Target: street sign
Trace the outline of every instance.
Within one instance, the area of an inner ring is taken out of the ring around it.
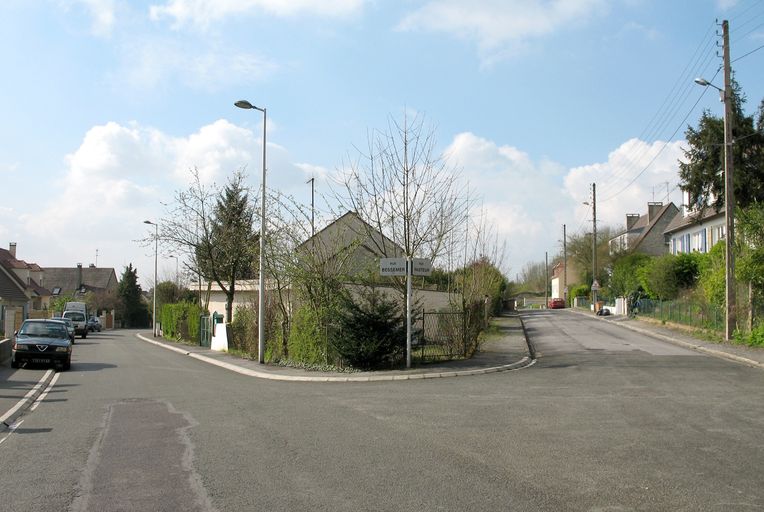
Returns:
[[[429,259],[421,258],[413,258],[413,264],[412,275],[419,276],[430,276],[432,271],[432,264]]]
[[[380,276],[406,276],[406,258],[380,258]]]
[[[599,282],[595,279],[592,284],[591,289],[592,291],[596,291],[600,290],[600,286]]]

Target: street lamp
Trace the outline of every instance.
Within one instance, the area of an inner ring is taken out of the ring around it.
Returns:
[[[155,229],[155,253],[153,298],[152,328],[153,336],[155,337],[157,336],[156,323],[156,309],[157,301],[156,303],[157,281],[157,271],[158,249],[158,223],[155,223],[145,219],[144,224],[154,225]]]
[[[734,308],[735,300],[734,261],[734,200],[733,177],[732,130],[732,105],[729,82],[728,61],[725,54],[725,89],[721,89],[703,78],[696,78],[694,82],[704,87],[712,87],[718,90],[725,107],[724,112],[724,161],[725,189],[725,223],[726,227],[725,256],[725,289],[726,295],[725,338],[728,342],[732,339],[735,326],[735,313]]]
[[[263,113],[262,170],[262,186],[260,240],[259,267],[258,313],[258,360],[260,364],[264,364],[265,346],[265,290],[264,267],[265,239],[266,207],[266,126],[267,116],[266,109],[257,107],[245,100],[241,100],[234,103],[235,106],[244,109],[255,109]]]
[[[179,282],[178,263],[178,256],[171,254],[167,256],[170,258],[174,258],[176,260],[176,264],[175,281],[176,286],[179,286]]]

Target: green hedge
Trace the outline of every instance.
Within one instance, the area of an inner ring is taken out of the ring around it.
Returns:
[[[162,331],[165,337],[199,343],[199,328],[200,316],[203,312],[198,304],[184,302],[175,304],[164,304],[160,313],[160,319]]]

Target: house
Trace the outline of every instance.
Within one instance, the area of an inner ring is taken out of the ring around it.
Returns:
[[[8,338],[12,336],[14,331],[18,328],[28,312],[30,300],[23,282],[15,274],[11,269],[6,266],[5,262],[0,260],[0,338]]]
[[[647,213],[642,215],[636,214],[626,214],[626,229],[608,241],[610,255],[625,252],[637,252],[653,256],[657,256],[667,253],[668,240],[664,232],[680,211],[671,201],[665,205],[661,202],[647,202]]]
[[[49,267],[44,268],[44,277],[46,286],[50,289],[53,298],[61,296],[70,296],[76,299],[81,298],[89,292],[111,296],[116,295],[118,284],[116,273],[113,268],[99,268],[92,264],[85,268],[80,264],[75,268]]]
[[[29,302],[26,312],[47,310],[50,301],[51,293],[44,285],[44,272],[42,268],[35,263],[28,263],[16,257],[17,251],[17,244],[13,242],[9,244],[9,249],[0,249],[0,264],[17,278],[22,285]]]
[[[669,243],[669,253],[674,254],[697,252],[706,253],[720,240],[724,239],[726,235],[725,207],[717,211],[710,207],[700,207],[692,208],[683,205],[682,213],[676,216],[664,231]]]
[[[404,249],[383,234],[379,230],[363,220],[356,212],[348,211],[297,247],[297,252],[312,252],[315,256],[316,260],[323,265],[328,265],[335,273],[347,275],[359,275],[365,273],[379,273],[379,257],[403,257],[405,253]]]
[[[568,259],[566,268],[564,259],[553,265],[552,269],[551,290],[551,298],[560,298],[567,299],[567,290],[571,285],[582,281],[582,277],[577,265],[570,259]]]

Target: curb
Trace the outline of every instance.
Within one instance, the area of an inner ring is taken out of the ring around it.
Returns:
[[[10,409],[0,417],[0,427],[3,426],[10,428],[15,420],[17,418],[25,412],[27,408],[33,405],[56,373],[54,369],[48,369],[42,378],[27,393],[24,397],[20,400]]]
[[[515,363],[494,367],[469,370],[410,374],[359,376],[349,376],[345,377],[337,376],[309,376],[285,375],[263,372],[246,368],[168,345],[164,343],[149,339],[140,334],[135,334],[139,339],[186,356],[244,375],[268,380],[298,382],[371,382],[417,380],[439,378],[462,377],[518,370],[533,366],[536,362],[535,358],[524,357]]]
[[[752,367],[764,369],[764,364],[750,359],[700,345],[684,341],[659,333],[654,332],[634,326],[620,322],[612,322],[613,325],[617,325],[624,328],[665,341],[684,348],[688,348],[709,355]],[[570,309],[570,311],[587,316],[591,316],[586,313],[580,312]]]

